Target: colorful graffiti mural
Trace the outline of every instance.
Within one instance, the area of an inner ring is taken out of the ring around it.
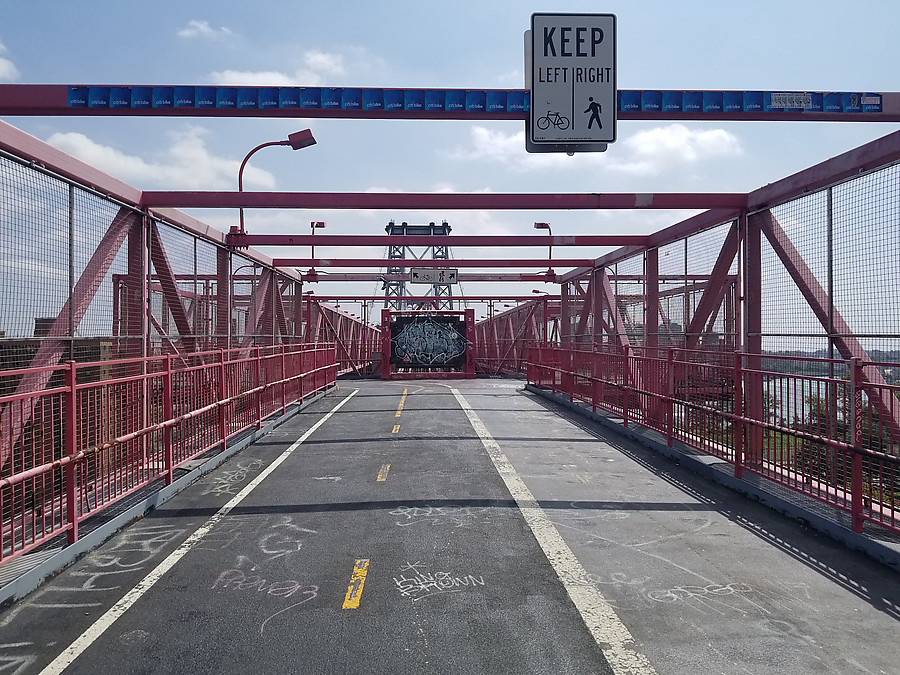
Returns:
[[[391,323],[391,364],[414,367],[421,366],[463,367],[465,365],[467,341],[465,337],[465,322],[455,317],[439,316],[407,316],[398,318]]]

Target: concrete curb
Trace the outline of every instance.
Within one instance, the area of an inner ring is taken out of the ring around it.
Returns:
[[[811,529],[826,535],[852,549],[861,552],[896,571],[900,571],[900,550],[849,529],[838,523],[753,485],[745,479],[738,479],[715,469],[711,464],[722,462],[710,456],[697,456],[679,450],[679,442],[673,448],[651,436],[657,432],[639,426],[626,428],[606,414],[592,411],[577,402],[572,402],[566,397],[526,384],[525,389],[600,424],[604,427],[678,463],[704,478],[711,480],[753,499],[780,513],[805,522]]]
[[[98,547],[120,530],[164,503],[208,473],[216,469],[227,460],[276,428],[310,405],[337,389],[335,385],[299,403],[288,406],[284,414],[274,418],[270,417],[261,428],[236,440],[223,451],[210,458],[178,479],[132,506],[72,544],[62,548],[0,588],[0,607],[13,603],[35,590],[48,578],[68,567],[84,554]]]

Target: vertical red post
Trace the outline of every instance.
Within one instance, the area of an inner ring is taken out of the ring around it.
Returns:
[[[308,379],[309,347],[305,345],[300,348],[298,356],[293,356],[292,363],[296,363],[295,359],[299,358],[299,371],[300,375],[299,382],[299,396],[297,400],[301,402],[304,400],[306,388],[306,384]]]
[[[173,419],[174,413],[172,371],[172,355],[167,353],[165,356],[165,369],[163,377],[163,414],[164,422],[168,422]],[[173,431],[173,427],[168,425],[163,429],[164,449],[165,484],[171,485],[174,478],[173,474],[174,464]]]
[[[745,272],[744,277],[745,337],[746,369],[753,371],[748,374],[745,383],[747,417],[755,422],[748,428],[748,442],[745,451],[745,463],[761,468],[763,459],[764,428],[762,424],[766,421],[766,413],[764,403],[763,379],[760,373],[762,362],[762,265],[760,216],[748,217],[743,214],[745,237]]]
[[[381,343],[381,380],[391,380],[391,362],[390,364],[391,350],[390,319],[391,310],[385,307],[382,312]]]
[[[623,349],[623,387],[622,392],[623,404],[623,426],[627,428],[629,425],[629,409],[630,387],[630,377],[629,375],[631,366],[630,361],[630,349],[629,345],[625,345]]]
[[[261,429],[262,411],[262,381],[263,379],[261,370],[262,368],[262,359],[260,347],[255,347],[255,383],[254,388],[256,391],[255,399],[256,411],[256,428]]]
[[[863,407],[861,382],[863,377],[861,361],[858,357],[854,357],[850,363],[852,404],[853,442],[854,448],[851,459],[851,518],[853,531],[858,533],[863,531],[864,520],[863,505],[863,491],[862,454],[858,451],[862,449],[863,440],[862,425]]]
[[[466,363],[465,378],[476,378],[475,359],[475,352],[474,352],[476,340],[475,331],[475,320],[473,308],[466,308],[465,313],[466,339],[467,343],[466,354]]]
[[[542,388],[545,377],[545,370],[546,366],[545,362],[547,349],[546,342],[534,347],[533,352],[536,356],[538,379],[537,385]]]
[[[220,442],[221,441],[223,451],[226,447],[227,429],[227,412],[228,404],[222,403],[227,398],[226,379],[225,357],[226,350],[219,350],[219,380],[218,384],[219,388],[218,394],[220,403],[219,410]]]
[[[550,384],[551,392],[555,394],[557,393],[557,380],[558,378],[561,386],[562,381],[562,377],[560,364],[561,362],[561,358],[557,358],[562,349],[556,347],[547,349],[548,357],[545,361],[547,365],[548,371],[552,371],[552,376]]]
[[[324,343],[317,343],[314,353],[313,383],[314,391],[318,392],[322,385],[322,380],[323,378],[321,369],[325,359],[323,357],[325,348]]]
[[[282,387],[282,403],[281,410],[282,414],[285,414],[286,410],[286,402],[287,394],[286,390],[287,386],[287,373],[285,351],[285,346],[282,342],[280,346],[280,364],[281,372],[280,376]]]
[[[675,424],[675,349],[670,346],[667,350],[667,374],[666,393],[667,397],[666,412],[667,445],[670,449],[674,446]]]
[[[76,363],[69,360],[66,364],[65,379],[65,448],[68,457],[77,453],[77,430],[78,426],[77,401],[77,378]],[[69,544],[75,543],[78,538],[79,515],[78,510],[78,489],[77,474],[79,461],[72,461],[65,465],[66,517],[68,523],[67,540]]]
[[[745,425],[743,421],[743,370],[742,361],[743,357],[740,351],[736,351],[734,355],[734,368],[733,375],[734,379],[733,394],[734,398],[733,407],[733,412],[736,418],[732,426],[732,431],[734,454],[734,474],[736,479],[741,479],[743,475]]]
[[[662,357],[656,350],[659,344],[659,309],[660,305],[659,282],[659,248],[651,248],[646,251],[644,256],[645,268],[645,298],[644,309],[643,344],[648,350],[645,355],[654,359]]]

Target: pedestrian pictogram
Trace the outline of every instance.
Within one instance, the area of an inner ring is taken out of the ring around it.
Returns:
[[[595,120],[599,129],[603,128],[602,122],[600,116],[603,107],[595,101],[593,97],[589,97],[589,102],[588,108],[583,112],[590,113],[590,119],[588,123],[588,129],[591,129]]]

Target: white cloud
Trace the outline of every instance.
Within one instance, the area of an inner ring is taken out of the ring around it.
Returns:
[[[337,84],[336,80],[347,76],[351,71],[359,76],[379,67],[379,61],[371,57],[363,50],[356,48],[349,48],[346,54],[311,50],[304,53],[297,68],[291,72],[269,70],[265,71],[249,71],[227,70],[213,72],[211,76],[214,84],[223,85],[277,86],[324,86]]]
[[[502,74],[497,77],[497,82],[503,86],[506,86],[514,88],[522,88],[526,86],[524,82],[524,72],[520,69],[516,69]]]
[[[643,130],[616,144],[616,153],[584,153],[569,157],[560,153],[530,154],[525,151],[525,131],[510,134],[476,125],[470,131],[471,146],[467,148],[458,148],[449,153],[450,158],[465,161],[485,161],[503,164],[513,169],[523,171],[553,168],[558,169],[582,169],[587,165],[605,169],[612,172],[640,175],[657,175],[673,168],[696,164],[702,161],[739,155],[742,151],[737,137],[722,129],[693,130],[681,124],[671,124],[666,126]]]
[[[14,82],[18,80],[20,74],[18,70],[15,66],[12,61],[6,58],[0,57],[0,82]],[[1,41],[0,44],[0,54],[4,54],[8,51]]]
[[[310,51],[305,53],[304,58],[304,64],[306,68],[313,72],[323,75],[333,75],[337,76],[345,74],[344,61],[344,57],[340,54],[336,54],[317,51]]]
[[[113,176],[141,188],[152,186],[185,189],[235,189],[240,161],[214,155],[207,149],[204,138],[207,131],[200,127],[192,127],[170,134],[170,146],[156,162],[149,162],[139,157],[128,155],[113,147],[102,145],[79,133],[55,133],[48,139],[48,143]],[[244,185],[266,190],[275,188],[275,178],[270,172],[248,165],[244,172]]]
[[[213,28],[207,20],[190,20],[187,25],[177,31],[177,35],[182,38],[189,39],[197,38],[213,40],[224,40],[233,37],[234,33],[226,27]]]
[[[19,79],[19,72],[13,63],[9,60],[4,58],[0,58],[0,82],[13,82]]]
[[[454,233],[464,235],[502,235],[515,233],[516,226],[506,220],[507,216],[501,212],[481,210],[454,210],[436,219],[434,211],[416,211],[402,211],[400,215],[391,215],[392,219],[398,222],[425,223],[443,219],[449,221]],[[461,192],[458,186],[444,182],[433,184],[430,194],[457,194]],[[399,188],[373,187],[366,188],[365,193],[380,193],[395,194],[407,192]],[[361,210],[355,213],[369,217],[381,218],[384,211],[368,210]],[[489,187],[467,192],[470,194],[483,194],[494,192]],[[499,251],[492,251],[492,255],[497,255]],[[463,257],[473,257],[463,253]]]
[[[275,71],[248,71],[226,70],[212,73],[213,84],[224,85],[267,86],[291,86],[299,83],[289,75]]]
[[[619,169],[625,172],[652,175],[685,163],[693,164],[703,160],[740,155],[742,150],[736,136],[722,129],[692,130],[681,124],[672,124],[665,127],[659,127],[638,132],[623,143],[632,154],[630,158],[620,164]]]

